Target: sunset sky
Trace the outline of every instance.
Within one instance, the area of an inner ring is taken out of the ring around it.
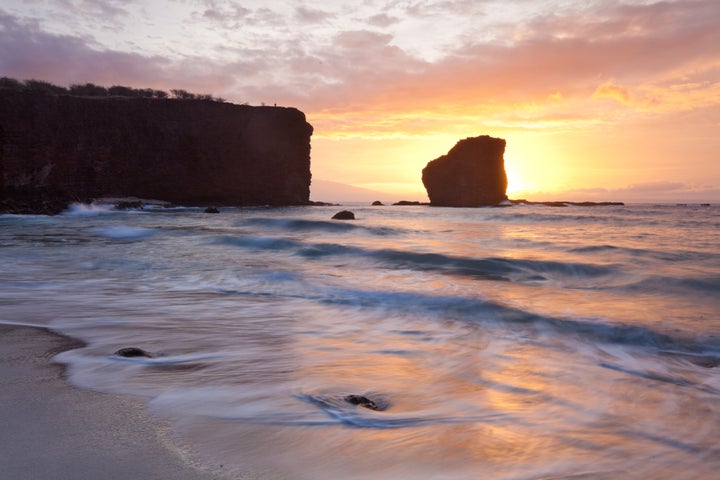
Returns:
[[[313,199],[335,201],[341,198],[318,198],[322,179],[389,193],[388,199],[426,200],[419,173],[427,162],[447,152],[459,139],[485,134],[505,138],[510,198],[540,199],[694,202],[720,202],[720,0],[649,1],[645,0],[455,0],[365,1],[93,0],[4,0],[0,6],[0,76],[42,79],[61,85],[86,82],[168,90],[178,88],[222,97],[235,103],[291,105],[304,111],[315,129],[312,142]]]

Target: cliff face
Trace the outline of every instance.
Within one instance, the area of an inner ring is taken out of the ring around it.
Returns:
[[[506,200],[507,178],[504,166],[504,153],[506,140],[487,136],[480,136],[460,140],[447,154],[429,162],[422,172],[422,180],[427,192],[432,206],[469,207],[492,206]]]
[[[141,98],[52,96],[30,92],[4,91],[0,88],[0,200],[51,198],[73,200],[84,200],[105,196],[132,196],[188,204],[260,205],[308,204],[310,179],[310,138],[313,130],[302,112],[293,108],[243,106],[209,101],[145,99]]]

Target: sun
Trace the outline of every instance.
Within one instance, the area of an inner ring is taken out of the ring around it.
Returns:
[[[507,194],[509,198],[514,198],[521,194],[538,190],[538,178],[528,174],[529,170],[525,168],[525,162],[521,159],[506,155],[505,162],[505,169],[508,181]]]

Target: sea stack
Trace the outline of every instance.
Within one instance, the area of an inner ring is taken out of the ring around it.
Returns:
[[[466,207],[494,206],[506,200],[507,178],[504,166],[504,154],[506,143],[504,139],[484,135],[460,140],[447,154],[429,162],[422,172],[422,179],[432,206]]]
[[[309,203],[310,167],[310,140],[313,129],[302,112],[294,108],[236,105],[217,101],[116,97],[89,97],[45,94],[41,92],[0,89],[0,210],[9,213],[55,213],[70,201],[88,201],[101,197],[131,197],[160,200],[187,205],[303,205]]]

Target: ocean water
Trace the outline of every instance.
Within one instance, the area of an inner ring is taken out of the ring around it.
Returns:
[[[720,461],[720,206],[631,205],[612,207],[569,207],[517,206],[509,208],[353,207],[356,221],[330,221],[338,207],[258,208],[226,209],[216,216],[191,208],[117,212],[105,207],[76,206],[61,216],[0,216],[0,322],[46,326],[85,341],[87,346],[55,357],[68,368],[70,382],[84,388],[139,396],[152,413],[170,419],[176,433],[205,460],[229,472],[284,479],[717,479]],[[120,358],[112,353],[130,345],[155,353],[156,358]],[[363,395],[381,407],[376,411],[347,401],[347,395]]]

